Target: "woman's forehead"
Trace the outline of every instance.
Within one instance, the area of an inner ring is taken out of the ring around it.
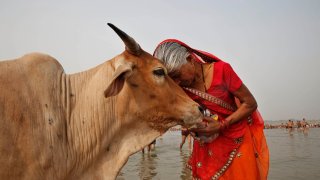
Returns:
[[[168,75],[172,78],[178,78],[181,74],[179,70],[175,70],[177,71],[170,72]]]

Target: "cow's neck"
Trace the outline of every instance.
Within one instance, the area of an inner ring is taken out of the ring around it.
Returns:
[[[123,116],[119,117],[119,111],[126,106],[119,107],[119,97],[104,98],[102,95],[107,84],[107,80],[111,75],[113,71],[109,66],[101,65],[93,69],[77,74],[69,75],[68,79],[70,84],[69,89],[69,118],[67,124],[68,145],[69,149],[68,165],[71,174],[78,174],[84,171],[88,171],[92,174],[101,171],[101,174],[107,174],[112,178],[117,175],[119,170],[127,160],[130,155],[136,152],[160,135],[160,133],[150,128],[144,123],[132,116]],[[130,102],[130,98],[122,96],[121,100]],[[129,102],[121,102],[124,104],[129,104]],[[86,169],[91,165],[92,169]]]

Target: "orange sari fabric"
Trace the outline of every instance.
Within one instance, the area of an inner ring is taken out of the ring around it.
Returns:
[[[240,137],[237,138],[227,137],[222,134],[215,140],[213,142],[205,144],[200,144],[196,139],[194,143],[193,151],[188,163],[188,167],[192,170],[193,176],[196,179],[207,180],[212,179],[235,180],[263,180],[267,179],[269,164],[269,151],[263,131],[263,121],[258,111],[255,111],[251,117],[251,121],[244,120],[240,123],[246,124],[244,126],[244,134]]]
[[[234,180],[232,179],[240,180],[266,180],[268,175],[269,165],[269,152],[265,137],[263,131],[263,121],[258,111],[257,111],[252,114],[252,120],[253,120],[252,124],[246,127],[246,131],[243,138],[243,142],[238,150],[237,154],[232,163],[228,169],[219,179],[224,180]]]

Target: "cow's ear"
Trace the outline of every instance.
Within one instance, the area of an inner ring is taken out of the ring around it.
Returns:
[[[117,95],[122,89],[126,78],[132,74],[132,67],[133,67],[132,63],[128,62],[126,62],[124,63],[118,64],[109,84],[104,92],[104,94],[106,98],[108,97]]]

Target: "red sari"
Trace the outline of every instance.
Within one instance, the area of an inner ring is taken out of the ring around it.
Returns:
[[[188,167],[192,169],[192,174],[195,179],[201,179],[205,180],[210,179],[247,179],[245,180],[252,179],[267,179],[269,164],[269,153],[263,131],[263,120],[257,110],[249,117],[231,125],[226,129],[219,133],[219,135],[213,142],[201,144],[196,139],[194,142],[193,151],[188,163]],[[236,106],[235,98],[232,93],[239,89],[242,84],[241,80],[228,63],[224,62],[215,56],[209,53],[193,49],[180,41],[173,39],[169,39],[162,42],[176,42],[187,48],[197,59],[199,63],[214,62],[213,79],[207,93],[212,95],[226,102],[231,105]],[[190,97],[197,102],[205,106],[218,116],[218,120],[222,121],[233,112],[193,94],[187,92]]]

